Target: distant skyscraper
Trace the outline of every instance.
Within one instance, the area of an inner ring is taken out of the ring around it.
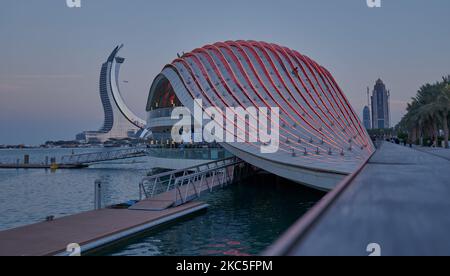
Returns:
[[[372,108],[372,128],[377,129],[390,128],[390,107],[389,103],[390,99],[390,91],[387,90],[385,85],[380,78],[378,79],[374,87],[373,93],[371,98],[372,102],[371,106]]]
[[[104,111],[104,122],[102,128],[98,131],[87,131],[77,137],[77,138],[81,138],[83,134],[86,141],[95,141],[104,142],[111,138],[115,138],[119,139],[124,138],[133,137],[145,127],[145,121],[139,118],[132,112],[128,108],[125,104],[121,95],[119,87],[119,74],[121,65],[124,63],[125,59],[121,57],[117,56],[123,45],[116,47],[107,60],[102,66],[101,70],[99,87],[100,91],[100,96]]]
[[[363,112],[363,121],[364,127],[368,130],[372,128],[371,118],[370,109],[370,89],[371,88],[367,87],[367,105],[364,107]]]
[[[371,129],[371,123],[370,108],[367,106],[365,106],[363,112],[363,123],[365,128],[367,129]]]

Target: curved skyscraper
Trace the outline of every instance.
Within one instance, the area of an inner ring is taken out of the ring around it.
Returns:
[[[172,109],[182,105],[194,111],[199,99],[203,104],[203,111],[212,106],[224,111],[228,107],[246,109],[250,107],[279,108],[279,117],[260,116],[279,128],[279,146],[276,152],[264,153],[259,150],[266,143],[258,142],[224,142],[220,144],[233,154],[251,164],[267,171],[309,186],[324,190],[330,190],[347,175],[355,171],[374,151],[374,147],[367,133],[344,94],[329,71],[306,56],[286,47],[263,42],[249,41],[227,41],[204,46],[183,55],[164,67],[162,71],[155,79],[151,87],[147,104],[148,119],[147,126],[155,134],[170,136],[170,125],[174,124],[170,116]],[[254,127],[250,113],[246,121],[244,117],[246,135],[250,136]],[[225,123],[231,125],[231,129],[242,128],[233,119]]]
[[[121,45],[116,47],[102,66],[100,76],[99,86],[100,96],[104,112],[104,121],[103,125],[99,131],[92,131],[84,132],[85,139],[88,141],[96,141],[103,142],[112,138],[119,139],[124,138],[135,137],[138,132],[145,128],[145,121],[136,116],[133,112],[128,109],[121,95],[119,85],[119,78],[120,68],[126,59],[118,56],[118,52],[122,49],[123,45]]]

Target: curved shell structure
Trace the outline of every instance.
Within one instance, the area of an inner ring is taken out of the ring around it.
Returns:
[[[228,107],[256,107],[279,108],[279,117],[277,123],[279,130],[279,148],[275,153],[261,153],[262,142],[225,142],[221,144],[230,152],[255,166],[288,179],[322,190],[330,190],[347,175],[355,171],[374,151],[374,147],[367,133],[346,97],[337,84],[330,72],[306,56],[286,47],[264,42],[250,41],[227,41],[205,46],[184,54],[165,67],[155,82],[163,76],[169,81],[181,103],[192,110],[195,103],[194,99],[202,99],[203,108],[214,106],[224,109]],[[274,120],[265,114],[269,123],[274,124]],[[253,128],[248,120],[247,129]]]

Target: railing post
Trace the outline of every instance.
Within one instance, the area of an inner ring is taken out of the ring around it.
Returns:
[[[171,184],[174,174],[171,174],[169,179],[168,186],[166,191],[167,193],[170,189]]]
[[[96,180],[95,183],[94,204],[95,210],[98,210],[102,208],[102,185],[101,180]]]
[[[213,190],[213,188],[215,184],[216,173],[217,173],[214,169],[212,177],[210,184],[210,192],[214,191]]]
[[[188,195],[189,188],[191,179],[189,177],[187,184],[186,183],[185,196],[183,202],[183,204],[186,203]]]
[[[180,188],[180,184],[178,180],[178,178],[176,182],[175,185],[176,183],[176,188],[177,190],[175,194],[176,198],[175,196],[175,203],[178,207],[177,203],[178,199],[178,194],[179,194],[181,202],[182,202],[182,193]]]
[[[225,181],[226,181],[226,177],[227,173],[226,169],[227,168],[223,169],[223,174],[221,182],[221,186],[223,189],[224,185]]]
[[[153,198],[155,196],[156,186],[157,186],[158,178],[155,178],[155,180],[153,184],[153,187],[151,197]]]
[[[192,182],[192,185],[196,194],[197,194],[197,198],[198,197],[200,196],[201,186],[198,190],[195,184],[198,180],[199,182],[199,179],[200,175],[196,175],[198,176],[195,176]]]

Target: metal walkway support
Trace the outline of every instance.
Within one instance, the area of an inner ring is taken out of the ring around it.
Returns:
[[[85,154],[71,155],[63,156],[61,160],[61,164],[66,165],[71,165],[88,164],[92,163],[108,161],[124,159],[145,156],[148,154],[147,149],[141,148],[132,148],[128,149],[115,150],[102,152],[87,153]]]
[[[252,167],[248,164],[236,157],[224,159],[203,164],[179,170],[176,170],[144,178],[140,183],[140,197],[150,198],[154,198],[162,194],[171,192],[171,196],[175,206],[181,205],[200,197],[201,193],[205,191],[212,192],[215,187],[223,187],[237,181],[241,180],[252,172]]]

